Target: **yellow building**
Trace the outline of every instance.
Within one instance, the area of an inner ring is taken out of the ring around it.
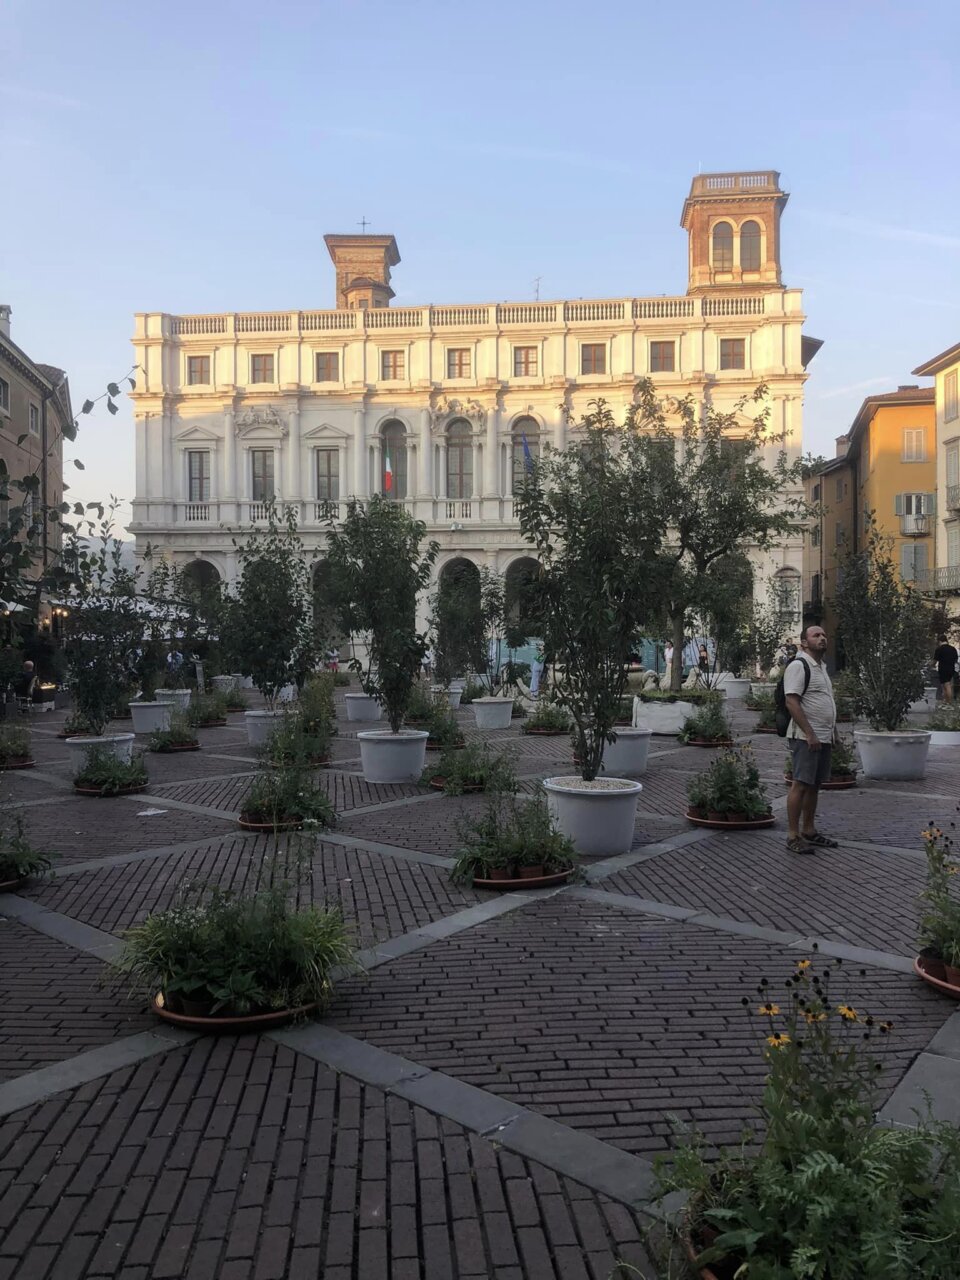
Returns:
[[[934,390],[913,385],[865,398],[847,434],[837,439],[837,456],[806,479],[806,499],[819,505],[820,513],[808,532],[804,556],[805,620],[821,620],[831,640],[830,657],[837,657],[833,646],[835,627],[831,604],[836,587],[837,572],[847,554],[862,547],[869,512],[882,533],[891,539],[893,556],[904,579],[925,586],[936,565],[937,437]]]
[[[935,396],[936,418],[937,487],[940,499],[935,539],[937,551],[935,570],[932,564],[925,588],[938,595],[957,595],[960,591],[960,391],[960,342],[913,369],[914,374],[935,377],[935,386],[929,390]],[[956,612],[956,600],[948,606],[950,612]]]

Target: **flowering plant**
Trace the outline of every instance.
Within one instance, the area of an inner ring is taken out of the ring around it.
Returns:
[[[757,1148],[755,1134],[746,1135],[742,1148],[713,1157],[699,1134],[677,1153],[671,1165],[662,1157],[656,1162],[661,1195],[680,1189],[691,1193],[686,1225],[698,1266],[710,1265],[721,1279],[750,1276],[750,1280],[823,1280],[849,1276],[885,1280],[939,1280],[955,1271],[956,1241],[960,1232],[960,1133],[952,1126],[922,1122],[917,1128],[879,1127],[874,1119],[881,1065],[870,1042],[890,1036],[894,1026],[833,995],[830,980],[840,962],[825,967],[817,958],[800,960],[784,985],[784,995],[776,998],[765,978],[743,1002],[760,1039],[768,1072],[760,1110],[765,1128]]]
[[[920,945],[926,954],[937,958],[954,968],[960,968],[960,900],[956,887],[960,865],[955,856],[952,838],[935,825],[931,823],[923,833],[925,852],[927,860],[926,885],[920,896],[922,908],[919,938]]]
[[[743,815],[749,820],[765,817],[770,814],[770,804],[749,746],[721,750],[706,770],[690,781],[687,788],[691,806],[700,816],[714,811],[726,815]]]

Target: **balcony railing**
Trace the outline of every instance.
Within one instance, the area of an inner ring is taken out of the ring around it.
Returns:
[[[960,484],[956,484],[946,486],[946,505],[949,510],[956,510],[960,509]]]
[[[266,502],[253,502],[248,504],[248,518],[250,522],[257,522],[266,520],[269,518],[273,504]]]
[[[920,590],[936,593],[940,592],[947,593],[960,592],[960,565],[935,568],[917,577],[916,584]]]
[[[480,304],[349,310],[242,313],[169,317],[170,336],[206,338],[211,335],[264,334],[271,333],[293,335],[332,331],[373,332],[387,330],[407,330],[430,331],[442,329],[480,327],[611,325],[626,321],[758,316],[779,303],[768,295],[736,295],[724,297],[693,297],[689,296],[522,303]]]
[[[457,500],[448,500],[445,505],[446,507],[446,519],[456,521],[466,519],[472,519],[473,505],[471,501]]]
[[[331,519],[340,520],[340,502],[336,500],[323,500],[313,503],[314,513],[314,519],[319,522],[325,522]]]
[[[932,520],[927,514],[918,514],[916,515],[900,515],[900,528],[901,536],[914,538],[928,536],[932,531]]]

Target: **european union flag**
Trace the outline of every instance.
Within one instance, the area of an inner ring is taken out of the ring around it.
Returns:
[[[529,473],[533,471],[534,463],[525,432],[521,433],[525,471]]]

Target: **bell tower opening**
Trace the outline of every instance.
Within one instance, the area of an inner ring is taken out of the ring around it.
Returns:
[[[780,187],[780,174],[776,171],[703,174],[695,176],[683,208],[681,224],[689,236],[689,269],[688,294],[707,291],[782,287],[780,252],[780,216],[789,197]]]

